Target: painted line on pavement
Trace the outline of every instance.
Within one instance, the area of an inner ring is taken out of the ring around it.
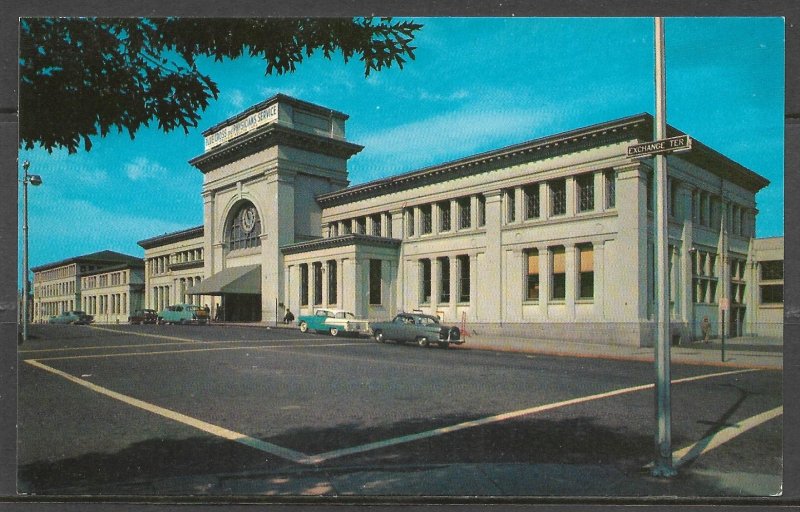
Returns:
[[[180,423],[187,425],[218,437],[224,438],[294,462],[301,463],[308,460],[308,456],[300,452],[270,443],[221,427],[203,421],[132,397],[115,392],[41,363],[33,358],[24,361],[33,366],[54,374],[101,394],[138,408]]]
[[[174,336],[169,336],[161,334],[153,334],[145,333],[100,327],[92,326],[88,326],[92,329],[103,331],[116,333],[121,334],[155,338],[173,340],[190,343],[196,341],[191,338],[186,338]]]
[[[309,462],[314,464],[348,455],[356,454],[451,433],[466,429],[472,428],[551,410],[650,389],[654,388],[654,384],[645,384],[567,400],[500,414],[435,429],[343,449],[326,452],[311,456]],[[671,384],[677,384],[722,376],[726,376],[757,371],[756,369],[739,370],[710,374],[673,380]]]
[[[126,349],[146,347],[162,347],[179,345],[183,346],[191,344],[200,345],[236,343],[250,343],[257,342],[260,340],[195,340],[190,343],[182,342],[153,343],[129,345],[124,344],[116,345],[102,345],[82,347],[56,348],[41,349],[21,350],[17,353],[26,354],[52,352],[64,352],[90,350],[115,349]],[[294,341],[308,341],[308,338],[298,338],[294,339],[264,340],[264,344],[277,341],[282,343]],[[266,348],[270,345],[264,345]],[[36,358],[42,360],[42,358]]]
[[[783,414],[783,405],[749,418],[731,426],[722,429],[710,435],[694,444],[677,451],[673,452],[673,465],[677,468],[695,459],[709,451],[720,446],[725,443],[732,440],[743,433]]]
[[[246,350],[265,350],[285,348],[304,348],[331,347],[363,345],[359,343],[340,343],[336,344],[293,345],[255,345],[228,347],[218,347],[177,350],[172,350],[145,352],[132,352],[109,354],[97,354],[36,358],[37,361],[55,361],[60,360],[91,359],[110,358],[136,356],[152,356],[168,354],[177,354],[203,352]]]

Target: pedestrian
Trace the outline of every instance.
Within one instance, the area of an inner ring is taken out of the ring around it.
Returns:
[[[209,304],[204,304],[203,309],[206,315],[207,323],[210,323],[211,321],[210,308],[208,305]]]
[[[711,329],[711,323],[706,315],[701,322],[701,330],[703,337],[703,343],[711,343],[709,338]]]
[[[285,311],[285,314],[283,320],[285,324],[288,324],[292,322],[295,318],[294,316],[288,307],[287,307]]]
[[[216,308],[215,321],[218,322],[223,320],[224,318],[224,313],[223,308],[224,307],[217,303]]]

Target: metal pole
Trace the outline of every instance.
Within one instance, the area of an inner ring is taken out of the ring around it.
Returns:
[[[721,326],[721,361],[725,363],[725,328],[726,324],[725,313],[725,308],[721,312],[722,325]]]
[[[657,306],[656,311],[657,333],[655,347],[656,387],[656,421],[657,425],[656,446],[656,458],[652,472],[653,476],[670,477],[676,474],[672,464],[671,432],[670,373],[669,317],[668,280],[668,246],[667,201],[667,175],[666,154],[655,154],[656,202],[656,274]],[[663,18],[655,17],[655,89],[656,93],[655,140],[666,139],[666,94],[664,29]]]
[[[22,341],[25,342],[28,340],[28,297],[29,291],[28,280],[29,266],[28,259],[28,195],[27,191],[28,183],[28,172],[29,164],[27,160],[23,164],[24,173],[23,182],[23,284],[22,325]]]

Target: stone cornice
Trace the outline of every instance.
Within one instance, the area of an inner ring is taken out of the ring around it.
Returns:
[[[281,247],[281,252],[285,255],[294,254],[323,249],[353,245],[365,245],[383,247],[399,247],[403,241],[398,239],[356,234],[348,234],[340,236],[327,238],[321,238],[314,240],[292,244]]]
[[[282,144],[304,150],[312,151],[339,158],[347,159],[361,151],[364,147],[343,140],[326,137],[304,132],[278,124],[269,124],[250,132],[242,135],[189,161],[189,163],[204,173],[273,146]]]
[[[199,226],[175,232],[165,234],[150,238],[137,242],[138,245],[145,249],[148,249],[176,242],[202,237],[204,236],[204,226]]]
[[[630,140],[646,141],[652,139],[653,116],[643,113],[637,115],[558,134],[445,163],[347,188],[339,191],[319,195],[315,198],[322,207],[330,207],[400,191],[511,166],[563,155]],[[692,151],[676,154],[675,158],[682,158],[726,179],[755,191],[768,185],[769,181],[718,152],[693,139]],[[669,126],[667,136],[673,137],[684,133]]]

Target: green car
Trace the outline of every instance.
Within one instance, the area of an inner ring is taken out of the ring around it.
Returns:
[[[83,325],[87,325],[93,322],[93,316],[89,315],[82,311],[64,311],[59,315],[50,317],[49,322],[51,324],[62,324]]]
[[[195,324],[199,325],[206,324],[209,319],[209,315],[202,307],[192,304],[175,304],[168,307],[158,313],[157,324]]]

